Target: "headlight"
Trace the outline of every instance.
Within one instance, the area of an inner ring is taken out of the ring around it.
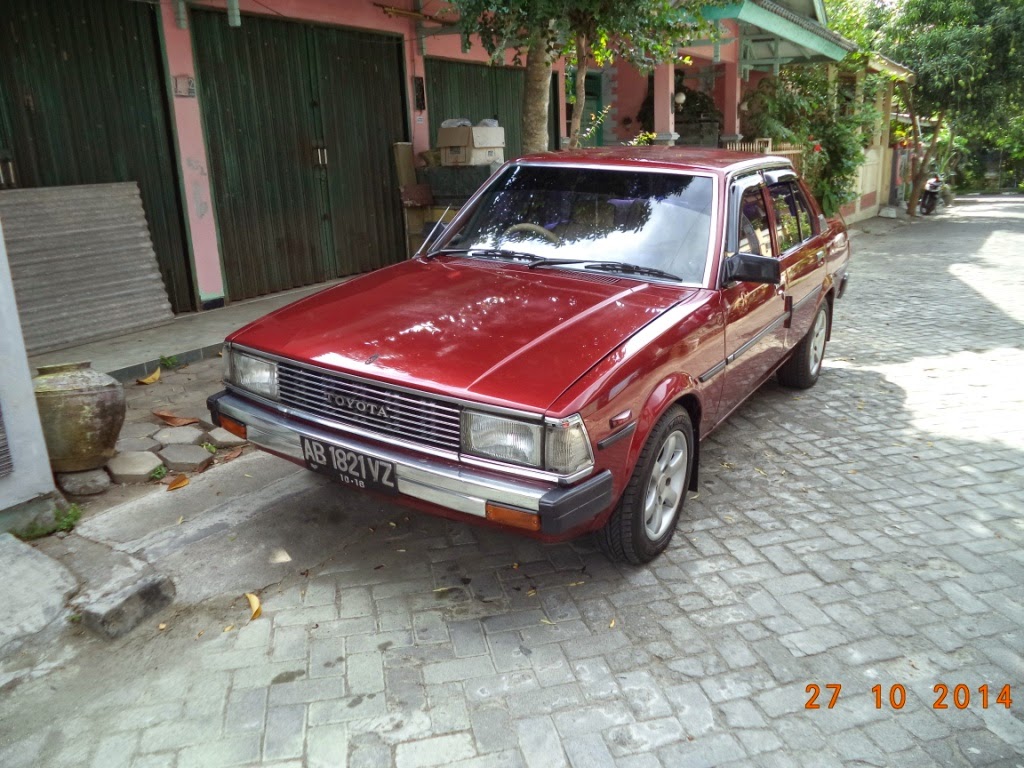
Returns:
[[[574,415],[565,419],[551,421],[546,424],[546,465],[548,470],[561,474],[568,475],[594,464],[594,460],[589,439],[580,416]]]
[[[463,451],[478,456],[538,468],[567,476],[594,464],[593,456],[587,434],[581,418],[577,415],[541,424],[467,409],[463,411],[461,426]]]
[[[235,385],[254,393],[270,399],[278,400],[277,364],[273,362],[232,349],[229,354],[229,361],[226,367],[226,380]]]
[[[543,429],[542,425],[465,409],[462,416],[461,428],[462,436],[462,449],[467,452],[488,458],[536,467],[540,468],[542,459]]]

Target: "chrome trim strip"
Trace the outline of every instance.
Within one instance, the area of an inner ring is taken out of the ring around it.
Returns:
[[[406,455],[389,448],[366,444],[347,436],[342,436],[305,425],[296,424],[275,414],[268,414],[255,409],[238,396],[227,394],[218,401],[219,412],[246,425],[249,440],[257,446],[288,457],[299,463],[304,463],[299,434],[393,463],[400,492],[412,497],[478,516],[484,516],[486,500],[515,507],[536,513],[540,510],[540,499],[553,489],[551,484],[533,483],[494,476],[460,466],[446,466],[440,462]]]
[[[597,444],[598,450],[603,450],[634,433],[637,427],[637,423],[635,420],[616,432],[602,439]]]
[[[819,285],[800,301],[793,304],[792,309],[795,310],[804,305],[813,299],[816,299],[821,292],[823,287]]]
[[[739,357],[744,354],[766,335],[774,331],[785,322],[790,316],[788,311],[764,328],[734,352],[726,358],[726,363],[732,364]]]
[[[704,383],[708,381],[726,368],[727,364],[727,360],[724,359],[699,376],[697,380],[701,383]]]

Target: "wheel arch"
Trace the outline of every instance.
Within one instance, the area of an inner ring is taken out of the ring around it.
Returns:
[[[693,466],[688,490],[697,490],[697,483],[700,454],[700,441],[703,406],[696,380],[687,374],[674,374],[662,382],[654,389],[643,407],[638,420],[638,427],[631,443],[628,458],[628,473],[632,473],[643,449],[656,425],[671,407],[678,406],[684,409],[690,417],[693,429]]]

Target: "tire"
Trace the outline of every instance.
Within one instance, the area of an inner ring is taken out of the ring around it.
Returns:
[[[827,336],[830,323],[830,307],[827,300],[821,304],[808,332],[799,343],[792,356],[780,368],[778,372],[779,383],[786,387],[805,389],[812,387],[818,379],[824,357]]]
[[[929,215],[935,211],[937,194],[930,194],[922,203],[921,210],[924,215]]]
[[[611,560],[640,564],[650,562],[667,548],[673,536],[689,488],[694,456],[694,429],[689,415],[682,407],[674,406],[666,412],[649,436],[619,503],[605,525],[596,535],[600,547]]]

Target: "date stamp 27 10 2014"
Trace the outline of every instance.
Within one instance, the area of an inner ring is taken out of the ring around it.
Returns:
[[[999,706],[1010,709],[1012,705],[1011,687],[1009,683],[996,690],[995,686],[984,684],[974,689],[965,684],[948,685],[943,683],[939,683],[932,687],[935,697],[931,705],[934,710],[947,710],[952,707],[961,710],[973,707],[984,709]],[[839,683],[827,683],[823,685],[811,683],[806,686],[805,691],[809,696],[804,705],[806,709],[833,709],[837,706],[843,686]],[[875,708],[880,709],[886,707],[896,710],[902,710],[907,705],[907,692],[904,685],[897,683],[887,687],[877,684],[870,689],[873,695]]]

